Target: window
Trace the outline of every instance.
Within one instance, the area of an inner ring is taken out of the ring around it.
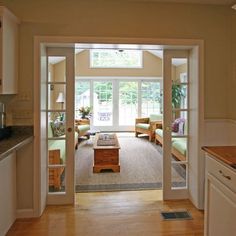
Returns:
[[[124,50],[98,49],[90,50],[90,67],[93,68],[142,68],[142,51],[138,50]]]
[[[142,82],[141,85],[141,89],[142,107],[142,117],[147,117],[152,113],[160,114],[163,112],[162,109],[162,100],[161,83],[159,82]]]
[[[75,86],[75,118],[78,119],[80,118],[80,114],[79,109],[82,107],[92,106],[90,104],[90,82],[88,81],[76,81]]]

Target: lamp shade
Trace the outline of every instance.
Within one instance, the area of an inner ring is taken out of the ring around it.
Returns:
[[[57,103],[64,103],[65,101],[64,94],[61,92],[60,91],[56,100]]]

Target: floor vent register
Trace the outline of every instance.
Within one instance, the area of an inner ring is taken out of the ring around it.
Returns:
[[[161,211],[161,215],[163,219],[164,220],[191,220],[192,218],[191,214],[187,211],[163,211],[162,213]]]

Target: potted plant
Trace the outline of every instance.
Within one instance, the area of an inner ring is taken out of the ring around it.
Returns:
[[[179,83],[175,82],[173,82],[172,85],[172,107],[175,108],[180,108],[181,104],[181,99],[185,97],[185,92],[183,88]]]
[[[82,119],[88,119],[92,114],[92,108],[88,106],[84,107],[81,107],[79,110],[80,114]]]

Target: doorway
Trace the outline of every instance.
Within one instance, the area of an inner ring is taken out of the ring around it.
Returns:
[[[172,118],[170,117],[168,118],[165,118],[164,120],[166,119],[166,122],[170,124],[172,120]],[[169,149],[169,152],[171,152],[170,149],[171,145],[169,144],[169,147],[168,146],[168,145],[164,145],[163,147],[165,151],[165,147],[166,148],[170,148]],[[198,139],[199,135],[199,133],[198,132],[192,135],[196,137],[196,139]],[[189,127],[189,130],[191,130],[191,122],[189,119],[188,123]],[[191,144],[190,147],[188,151],[189,155],[190,154],[192,150],[191,148]],[[193,53],[192,56],[198,56],[197,53]],[[164,135],[164,139],[166,139],[167,139],[165,142],[167,143],[168,141],[168,139],[166,138],[165,137],[165,133]],[[194,78],[198,80],[198,75],[194,77],[191,78]],[[171,108],[171,103],[169,100],[169,104],[166,105],[169,105]],[[193,47],[187,46],[187,48],[191,48]],[[144,45],[139,45],[139,47],[141,47]],[[164,122],[164,126],[169,127],[165,125],[165,121]],[[195,149],[200,147],[196,147],[196,145],[195,145]],[[191,100],[189,103],[190,104],[192,104]],[[88,45],[85,45],[85,47],[88,47]],[[171,173],[171,170],[169,170],[169,173]],[[197,91],[199,88],[200,87],[197,87]],[[165,185],[165,180],[164,182],[164,187]],[[195,181],[198,182],[198,179]],[[197,48],[196,51],[197,52],[198,52]],[[199,65],[194,66],[196,67]],[[196,83],[198,82],[196,81],[195,81]],[[168,101],[168,100],[169,99],[165,100]],[[194,49],[189,49],[192,50]],[[168,135],[166,136],[167,137],[168,137]],[[165,179],[165,174],[164,177]],[[170,178],[169,181],[170,183]],[[177,188],[176,190],[178,191]],[[197,105],[199,105],[198,103]],[[187,191],[189,191],[188,189]],[[159,46],[158,47],[159,49]],[[164,89],[165,91],[165,88]],[[165,111],[164,112],[165,114]],[[169,119],[169,122],[168,120]],[[169,141],[170,142],[170,139]],[[170,169],[170,166],[169,167]],[[164,188],[165,190],[165,187]]]

